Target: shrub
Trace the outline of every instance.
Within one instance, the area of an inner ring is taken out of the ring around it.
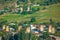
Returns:
[[[1,10],[0,15],[4,14],[3,10],[2,12]]]
[[[33,6],[32,9],[33,12],[40,10],[40,8],[36,6]]]
[[[36,21],[35,17],[32,17],[30,21],[31,22],[35,22]]]

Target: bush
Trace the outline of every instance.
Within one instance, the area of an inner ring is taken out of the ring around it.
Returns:
[[[42,10],[45,10],[46,8],[47,7],[43,7]]]
[[[50,22],[51,25],[53,22],[53,20],[52,19],[49,20]]]
[[[1,10],[0,15],[4,14],[3,10],[2,12]]]
[[[30,21],[31,22],[35,22],[36,20],[33,16]]]
[[[36,6],[33,6],[32,9],[33,12],[40,10],[40,8]]]

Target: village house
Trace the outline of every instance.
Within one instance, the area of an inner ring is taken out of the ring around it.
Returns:
[[[4,31],[9,32],[9,26],[3,25],[2,28],[2,30],[6,30]]]
[[[36,24],[32,24],[31,26],[30,24],[30,29],[32,33],[39,33],[39,29],[38,31],[37,26]]]
[[[22,14],[23,10],[23,7],[20,7],[20,11]]]
[[[2,30],[5,30],[7,32],[11,32],[15,30],[15,29],[9,26],[10,25],[6,26],[8,25],[3,25],[2,28]]]
[[[6,32],[9,32],[9,26],[6,26]]]
[[[30,27],[27,27],[26,29],[26,33],[30,33]]]
[[[47,25],[43,24],[36,25],[38,24],[33,24],[29,26],[31,27],[30,28],[31,32],[36,33],[44,32],[48,32],[54,34],[55,33],[55,29],[51,24]]]
[[[22,28],[22,27],[23,26],[19,25],[17,30],[15,31],[19,32]]]
[[[44,32],[46,25],[42,24],[40,24],[39,27],[40,31]]]
[[[10,32],[14,32],[16,30],[14,28],[10,27],[9,26],[9,30]]]
[[[51,33],[55,33],[55,29],[56,28],[52,27],[52,25],[49,25],[49,27],[48,32]]]
[[[28,5],[27,11],[30,11],[30,7]]]
[[[3,24],[2,29],[5,30],[6,28],[5,24],[4,26]]]
[[[31,30],[34,29],[36,29],[36,25],[35,24],[31,24],[33,25],[30,25]]]
[[[36,24],[31,24],[30,27],[26,28],[26,32],[29,33],[29,32],[36,33],[43,32],[47,32],[48,31],[50,33],[55,33],[55,28],[51,26],[53,25],[50,24],[47,26],[43,24],[38,25]],[[6,30],[7,31],[5,32],[14,31],[15,29],[9,26],[7,26],[3,25],[2,30]],[[16,31],[18,32],[19,31],[22,29],[22,26],[18,26],[18,29]],[[16,25],[13,23],[9,24],[12,25]],[[28,31],[27,32],[27,30],[28,30]]]

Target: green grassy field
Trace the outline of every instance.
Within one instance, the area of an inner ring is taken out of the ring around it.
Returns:
[[[27,21],[31,19],[31,17],[35,17],[36,19],[36,23],[44,22],[48,22],[51,17],[56,23],[56,21],[60,21],[60,3],[56,4],[50,5],[45,7],[48,9],[44,10],[40,10],[32,14],[23,15],[19,14],[8,14],[0,15],[0,21],[4,20],[8,20],[9,22],[13,22],[11,21],[15,22],[15,21],[19,22],[23,21]],[[42,6],[39,7],[42,8]]]

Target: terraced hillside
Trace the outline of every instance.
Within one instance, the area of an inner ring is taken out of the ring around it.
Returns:
[[[23,15],[19,14],[8,14],[10,13],[6,14],[0,15],[0,21],[4,20],[8,20],[9,22],[13,21],[13,22],[17,21],[18,22],[24,21],[28,21],[32,18],[30,17],[35,17],[36,18],[36,22],[34,23],[47,22],[48,22],[51,17],[56,23],[56,21],[60,21],[60,3],[51,5],[47,6],[44,6],[47,8],[44,10],[40,10],[32,14]],[[40,8],[43,8],[43,6],[40,6]]]

